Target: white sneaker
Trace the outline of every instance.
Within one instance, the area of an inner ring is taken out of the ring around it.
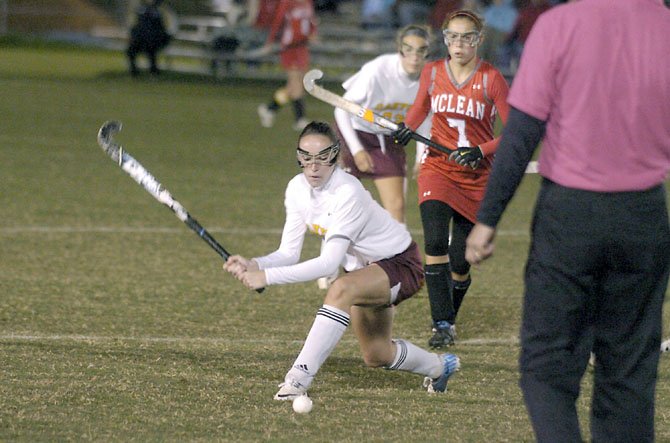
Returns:
[[[270,110],[266,104],[262,104],[258,106],[257,110],[259,118],[260,118],[261,126],[266,128],[270,128],[274,125],[276,114],[274,111]]]
[[[302,131],[310,122],[311,121],[303,117],[294,122],[293,127],[294,130],[298,131]]]
[[[295,380],[289,379],[284,382],[277,385],[280,387],[279,391],[275,394],[274,399],[275,400],[283,401],[292,400],[302,395],[306,395],[307,389]]]

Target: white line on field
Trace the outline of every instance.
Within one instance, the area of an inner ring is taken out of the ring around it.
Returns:
[[[301,344],[303,340],[284,340],[268,338],[258,339],[238,339],[222,338],[200,337],[164,337],[142,336],[137,337],[127,336],[105,336],[70,334],[57,334],[53,335],[39,334],[11,334],[6,334],[0,335],[0,341],[40,342],[45,341],[62,342],[66,341],[102,343],[119,341],[126,342],[167,343],[237,344],[256,343]],[[508,338],[477,338],[458,340],[457,345],[464,345],[473,346],[484,345],[500,345],[513,346],[518,345],[519,341],[517,338],[512,337]],[[342,340],[345,342],[355,343],[355,340]]]
[[[0,234],[43,233],[118,233],[141,234],[180,234],[188,231],[183,228],[179,227],[170,228],[156,227],[125,227],[103,226],[22,226],[18,227],[0,227]],[[225,235],[281,235],[282,230],[273,228],[207,228],[210,233],[219,233]],[[528,230],[502,230],[497,232],[497,236],[506,236],[510,237],[529,236]],[[423,230],[411,230],[411,234],[415,236],[423,236]]]

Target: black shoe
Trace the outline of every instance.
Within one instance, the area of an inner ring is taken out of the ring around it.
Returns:
[[[441,348],[453,345],[456,338],[456,333],[455,328],[453,325],[447,328],[433,328],[434,335],[429,339],[428,344],[431,348]]]

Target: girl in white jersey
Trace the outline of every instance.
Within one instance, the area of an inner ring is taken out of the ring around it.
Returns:
[[[431,32],[429,26],[409,25],[399,31],[396,38],[398,49],[396,53],[382,55],[368,62],[355,74],[343,83],[345,91],[344,98],[360,105],[392,121],[399,123],[405,119],[406,112],[414,101],[419,85],[419,77],[425,63],[431,40]],[[351,115],[337,107],[335,111],[336,129],[345,146],[342,157],[345,170],[356,177],[374,180],[382,204],[396,220],[405,223],[405,196],[406,156],[404,146],[395,143],[390,131]],[[430,121],[427,118],[427,127],[419,130],[426,135],[429,131]],[[418,144],[419,153],[423,152],[423,146]],[[419,160],[414,163],[419,166]]]
[[[256,289],[270,285],[309,281],[332,274],[342,265],[347,272],[331,283],[302,349],[275,396],[275,400],[289,400],[306,393],[319,369],[338,343],[350,323],[358,339],[366,366],[409,371],[425,376],[424,385],[431,392],[445,392],[448,378],[461,367],[458,357],[452,354],[433,354],[403,340],[391,338],[393,307],[419,290],[423,283],[422,264],[418,248],[405,227],[394,219],[376,202],[358,180],[336,165],[339,149],[339,141],[327,123],[311,122],[302,132],[298,140],[297,159],[304,171],[289,182],[285,195],[286,219],[280,245],[276,251],[262,257],[247,259],[238,255],[231,256],[223,267],[250,288]],[[305,233],[308,229],[323,237],[325,241],[320,256],[298,263]]]

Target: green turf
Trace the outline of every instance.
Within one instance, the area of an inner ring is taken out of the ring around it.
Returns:
[[[521,275],[528,244],[528,223],[538,183],[537,175],[526,177],[501,226],[496,256],[472,274],[474,282],[459,318],[459,342],[454,349],[463,359],[463,370],[454,378],[447,395],[429,396],[420,389],[420,376],[364,368],[352,332],[348,332],[313,384],[314,411],[306,416],[295,416],[289,404],[274,402],[272,396],[298,351],[324,295],[313,283],[269,288],[262,295],[246,290],[221,270],[221,260],[166,209],[162,207],[107,158],[96,144],[96,131],[105,120],[118,119],[125,125],[117,140],[142,163],[231,251],[252,255],[271,251],[278,243],[283,220],[283,190],[288,179],[298,172],[293,153],[296,135],[290,128],[290,110],[283,110],[273,131],[258,127],[255,110],[258,103],[267,100],[276,84],[247,81],[223,81],[166,73],[159,78],[129,79],[122,55],[54,47],[10,45],[0,50],[0,204],[4,214],[0,231],[0,441],[260,441],[532,441],[532,434],[517,384],[517,337],[522,289]],[[395,333],[423,346],[428,339],[430,319],[425,289],[397,309]],[[670,357],[663,356],[658,386],[657,440],[670,441]],[[409,189],[408,225],[421,241],[414,182]],[[590,376],[586,376],[579,406],[587,438]],[[309,116],[331,120],[333,109],[308,98]],[[318,239],[309,237],[305,256],[318,253]]]

